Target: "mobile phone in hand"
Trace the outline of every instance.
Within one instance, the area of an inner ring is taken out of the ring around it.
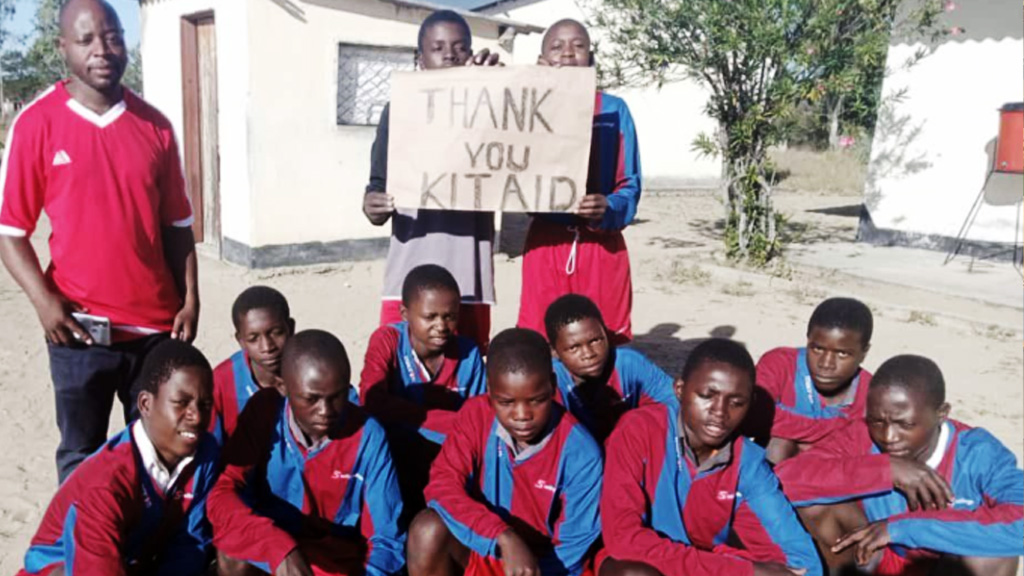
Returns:
[[[73,312],[72,316],[92,337],[94,344],[108,346],[111,344],[111,331],[109,318],[83,313]],[[75,339],[80,339],[76,333]]]

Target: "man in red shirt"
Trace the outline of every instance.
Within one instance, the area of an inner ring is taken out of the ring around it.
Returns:
[[[191,224],[193,219],[172,127],[159,112],[119,84],[128,60],[120,22],[113,8],[102,0],[71,0],[61,8],[59,47],[70,77],[41,93],[11,124],[0,172],[0,258],[37,310],[48,344],[61,440],[56,456],[61,481],[88,455],[104,442],[114,395],[119,397],[128,419],[135,402],[128,395],[146,352],[168,336],[191,342],[195,336],[199,308],[196,259]],[[49,242],[51,261],[45,273],[29,240],[43,209],[53,226]],[[109,342],[100,342],[72,316],[75,311],[101,317],[109,322]]]

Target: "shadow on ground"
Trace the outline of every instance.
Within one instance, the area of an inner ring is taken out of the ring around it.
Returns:
[[[636,334],[630,346],[642,353],[673,377],[678,377],[689,356],[698,345],[712,338],[725,338],[732,339],[737,331],[736,327],[728,325],[718,326],[710,331],[708,337],[698,338],[680,339],[676,335],[683,327],[678,323],[662,323],[655,326],[645,334]]]

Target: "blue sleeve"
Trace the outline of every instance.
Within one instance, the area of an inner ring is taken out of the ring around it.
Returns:
[[[562,451],[563,460],[560,472],[558,497],[562,500],[562,516],[556,524],[554,534],[554,556],[541,559],[541,573],[546,574],[565,572],[574,576],[582,574],[587,554],[601,532],[598,506],[602,488],[603,464],[599,447],[582,425],[577,424],[570,434]]]
[[[639,384],[640,393],[656,403],[667,405],[674,405],[677,401],[674,391],[674,379],[638,351],[628,349],[621,351],[630,355],[631,375]],[[643,405],[639,398],[638,405]]]
[[[157,572],[157,576],[202,575],[206,572],[213,554],[212,535],[212,528],[206,514],[206,506],[207,498],[218,476],[219,452],[214,445],[202,448],[203,456],[197,455],[197,460],[201,458],[201,463],[197,465],[193,483],[193,500],[182,523],[161,555],[163,559]]]
[[[465,380],[465,392],[463,396],[466,400],[486,393],[486,374],[479,347],[474,344],[469,353],[462,362],[466,365],[467,369]],[[461,372],[462,366],[459,367]]]
[[[641,193],[641,171],[636,129],[627,105],[619,99],[617,109],[620,133],[618,158],[602,160],[615,162],[617,166],[614,181],[614,188],[607,196],[608,208],[600,224],[602,230],[620,230],[631,224],[635,217]]]
[[[955,500],[953,507],[939,511],[909,512],[889,519],[889,533],[892,543],[911,548],[923,548],[960,556],[1011,557],[1024,555],[1024,471],[1018,468],[1014,455],[985,430],[974,429],[962,434],[958,452],[967,455],[962,462],[958,457],[957,466],[966,466],[975,491],[981,495],[981,502],[963,502],[961,497]],[[954,481],[954,491],[959,496],[960,486]]]
[[[824,572],[814,542],[800,522],[794,509],[781,490],[778,480],[764,456],[764,451],[751,442],[745,442],[743,460],[738,489],[734,530],[746,549],[758,560],[781,562],[792,568],[807,569],[806,576],[822,576]]]
[[[368,419],[364,427],[366,438],[361,454],[365,490],[361,523],[362,531],[368,542],[369,552],[365,573],[376,576],[382,576],[398,572],[405,564],[405,530],[399,526],[398,520],[402,512],[403,505],[394,468],[383,428],[374,419]]]

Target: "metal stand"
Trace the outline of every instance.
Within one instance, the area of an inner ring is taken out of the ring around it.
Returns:
[[[944,266],[954,259],[959,253],[966,238],[966,235],[975,220],[983,202],[985,191],[995,170],[991,168],[987,175],[984,183],[961,228],[956,237],[956,243],[953,249],[947,255],[943,263]],[[1016,256],[1016,232],[1015,239],[1014,250]]]

